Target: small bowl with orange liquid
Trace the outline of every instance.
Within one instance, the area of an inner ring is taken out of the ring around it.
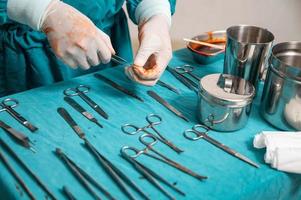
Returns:
[[[201,64],[209,64],[215,62],[224,58],[225,47],[226,43],[226,32],[225,30],[221,30],[219,31],[215,31],[209,32],[193,37],[192,40],[194,40],[208,43],[224,47],[223,49],[218,49],[216,48],[190,42],[187,44],[187,48],[192,52],[193,57],[195,61]]]

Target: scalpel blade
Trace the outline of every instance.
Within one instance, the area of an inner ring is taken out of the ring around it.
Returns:
[[[84,133],[81,129],[73,119],[66,109],[65,109],[61,107],[57,109],[57,111],[61,116],[70,126],[80,138],[85,138],[85,134]]]
[[[114,88],[122,92],[127,95],[137,99],[138,100],[142,102],[144,102],[144,100],[131,91],[116,83],[102,75],[98,74],[94,74],[94,75],[96,78],[101,80],[108,84]]]
[[[103,127],[93,115],[87,111],[79,104],[73,99],[67,96],[63,98],[65,99],[64,100],[77,111],[80,113],[89,120],[97,125],[102,128],[103,128]]]
[[[155,99],[158,102],[168,109],[176,115],[181,118],[188,122],[189,122],[188,118],[187,118],[179,111],[174,107],[171,105],[165,100],[156,93],[152,91],[147,91],[148,95]]]

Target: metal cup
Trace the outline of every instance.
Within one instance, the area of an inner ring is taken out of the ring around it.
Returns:
[[[225,56],[224,67],[224,73],[240,77],[250,82],[255,88],[257,90],[259,81],[262,77],[263,73],[267,67],[268,60],[273,41],[274,39],[274,35],[266,29],[254,26],[240,25],[238,26],[233,26],[227,29],[227,40]]]

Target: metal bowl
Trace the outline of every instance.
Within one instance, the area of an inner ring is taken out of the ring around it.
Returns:
[[[225,50],[221,50],[208,47],[190,42],[187,45],[187,47],[191,52],[195,61],[198,63],[203,64],[209,64],[215,62],[224,58],[224,54]],[[214,44],[221,45],[225,46],[226,40],[226,31],[224,30],[218,30],[220,31],[215,31],[209,32],[196,36],[192,38],[193,40],[202,41]]]
[[[270,58],[270,63],[262,96],[261,108],[262,115],[269,123],[282,130],[297,130],[301,131],[301,42],[286,42],[275,45],[272,50],[272,54]]]

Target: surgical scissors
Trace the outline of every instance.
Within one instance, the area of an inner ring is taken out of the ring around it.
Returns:
[[[257,168],[260,166],[248,158],[232,149],[214,139],[208,136],[208,133],[210,129],[206,126],[198,124],[197,124],[191,129],[186,130],[183,134],[185,138],[190,139],[188,140],[196,141],[200,139],[203,139],[210,143],[226,152],[235,157]]]
[[[143,154],[147,156],[162,162],[175,168],[176,169],[181,171],[199,180],[207,179],[207,177],[205,176],[200,175],[196,173],[182,165],[172,160],[153,148],[153,147],[157,142],[158,140],[153,135],[149,134],[144,134],[139,137],[139,141],[146,146],[145,147],[145,148],[141,150],[139,150],[133,147],[128,147],[124,150],[129,150],[135,152],[135,154],[131,154],[131,156],[129,157],[136,158]],[[149,153],[149,151],[152,151],[154,154]]]
[[[175,67],[175,71],[179,73],[180,74],[186,74],[190,75],[190,76],[198,81],[199,81],[202,79],[192,73],[194,69],[194,67],[190,65],[184,65],[182,66]]]
[[[159,115],[155,114],[151,114],[146,117],[146,121],[148,122],[148,125],[145,126],[140,128],[139,127],[132,124],[126,124],[121,127],[122,130],[125,134],[132,135],[138,134],[139,132],[143,132],[151,135],[157,139],[155,140],[158,140],[166,145],[176,152],[179,153],[183,152],[183,150],[182,150],[177,147],[162,135],[155,127],[157,125],[161,124],[162,120],[162,119]],[[155,134],[147,130],[149,128],[151,128],[155,133]]]
[[[0,112],[6,111],[7,112],[20,123],[32,132],[34,132],[38,130],[38,128],[33,125],[17,112],[16,112],[13,108],[17,107],[19,104],[18,100],[11,98],[6,98],[8,99],[4,99],[0,104]]]
[[[90,98],[85,94],[88,93],[90,89],[90,87],[85,85],[80,85],[74,88],[69,88],[64,90],[64,94],[67,96],[78,96],[83,100],[93,109],[104,118],[107,119],[108,119],[108,114],[97,104]]]

